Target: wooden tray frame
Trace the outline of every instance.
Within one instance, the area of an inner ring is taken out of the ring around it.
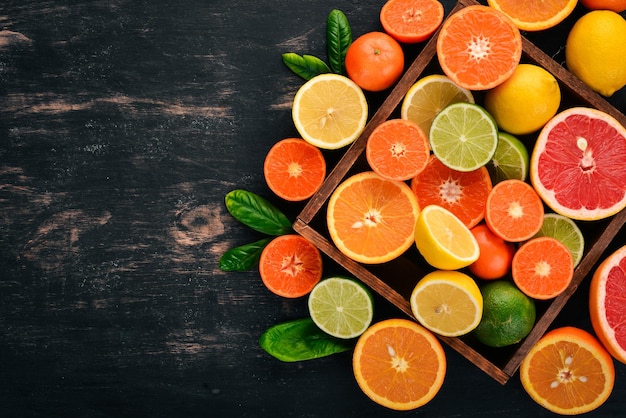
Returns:
[[[416,281],[425,274],[426,269],[404,255],[394,262],[381,266],[363,265],[352,260],[339,251],[330,240],[327,230],[322,225],[325,221],[325,210],[328,199],[340,182],[344,180],[362,159],[367,140],[374,128],[389,118],[397,109],[407,91],[433,62],[437,61],[436,54],[437,30],[369,121],[361,135],[348,149],[328,176],[321,188],[307,203],[294,222],[294,230],[314,243],[321,251],[411,318],[415,319],[411,311],[406,289],[401,290],[380,278],[381,270],[387,268],[394,274],[412,275]],[[445,343],[501,384],[505,384],[515,373],[526,354],[545,332],[583,280],[590,272],[626,221],[626,209],[598,225],[596,236],[586,236],[586,251],[574,274],[572,282],[565,292],[549,302],[542,312],[538,312],[536,324],[528,336],[515,346],[509,349],[499,361],[494,360],[494,350],[477,346],[463,338],[437,336]],[[577,105],[584,105],[601,110],[615,117],[622,125],[626,126],[626,117],[603,98],[592,91],[577,78],[524,37],[522,37],[523,49],[522,61],[534,63],[547,69],[557,78],[561,87]],[[480,4],[473,0],[459,0],[450,14],[470,5]]]

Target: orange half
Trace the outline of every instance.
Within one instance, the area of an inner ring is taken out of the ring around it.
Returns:
[[[531,31],[538,31],[547,29],[555,26],[561,22],[571,14],[577,4],[578,0],[544,0],[540,1],[534,0],[488,0],[489,6],[506,14],[515,24],[520,30]]]

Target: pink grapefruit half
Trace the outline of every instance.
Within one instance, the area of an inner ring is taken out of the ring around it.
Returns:
[[[578,220],[594,220],[606,218],[615,214],[626,207],[626,128],[611,116],[604,112],[591,108],[575,107],[563,111],[554,116],[544,127],[538,137],[530,160],[530,179],[537,192],[545,203],[557,213]]]
[[[592,325],[596,334],[602,343],[615,359],[626,364],[626,324],[624,320],[626,316],[626,244],[605,258],[594,273],[590,286],[589,306]]]

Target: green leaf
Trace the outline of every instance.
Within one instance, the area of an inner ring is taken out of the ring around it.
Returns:
[[[228,193],[225,198],[225,203],[228,210],[233,217],[245,225],[259,232],[269,235],[277,236],[287,234],[292,232],[292,224],[286,216],[272,204],[262,197],[254,193],[239,188]]]
[[[227,251],[220,257],[219,264],[220,269],[224,271],[246,271],[258,265],[259,260],[261,253],[265,247],[273,238],[265,238],[255,242],[233,248]]]
[[[306,80],[308,80],[320,74],[332,72],[325,62],[314,56],[305,54],[301,56],[295,53],[291,52],[282,54],[282,59],[285,65],[295,73]]]
[[[333,337],[320,330],[314,323],[310,317],[286,322],[272,326],[262,334],[259,340],[259,344],[267,353],[284,362],[293,362],[318,358],[323,357],[353,349],[355,344],[355,340],[344,340]]]
[[[329,14],[327,20],[327,44],[329,63],[333,72],[340,74],[345,74],[345,58],[348,48],[352,42],[352,31],[348,20],[345,14],[341,10],[334,9]]]

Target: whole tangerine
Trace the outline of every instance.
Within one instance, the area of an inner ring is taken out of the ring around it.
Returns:
[[[375,92],[388,89],[400,78],[404,70],[404,53],[399,43],[393,38],[385,33],[373,31],[362,35],[352,42],[348,49],[345,59],[345,66],[348,77],[365,90]]]
[[[511,243],[504,240],[491,231],[486,224],[482,223],[471,229],[471,231],[478,243],[480,250],[479,258],[473,263],[469,267],[470,272],[478,278],[486,280],[492,280],[501,278],[507,274],[510,270],[512,261],[515,251],[515,246]]]
[[[626,0],[580,0],[580,3],[586,8],[590,10],[611,10],[620,13],[626,10]]]

